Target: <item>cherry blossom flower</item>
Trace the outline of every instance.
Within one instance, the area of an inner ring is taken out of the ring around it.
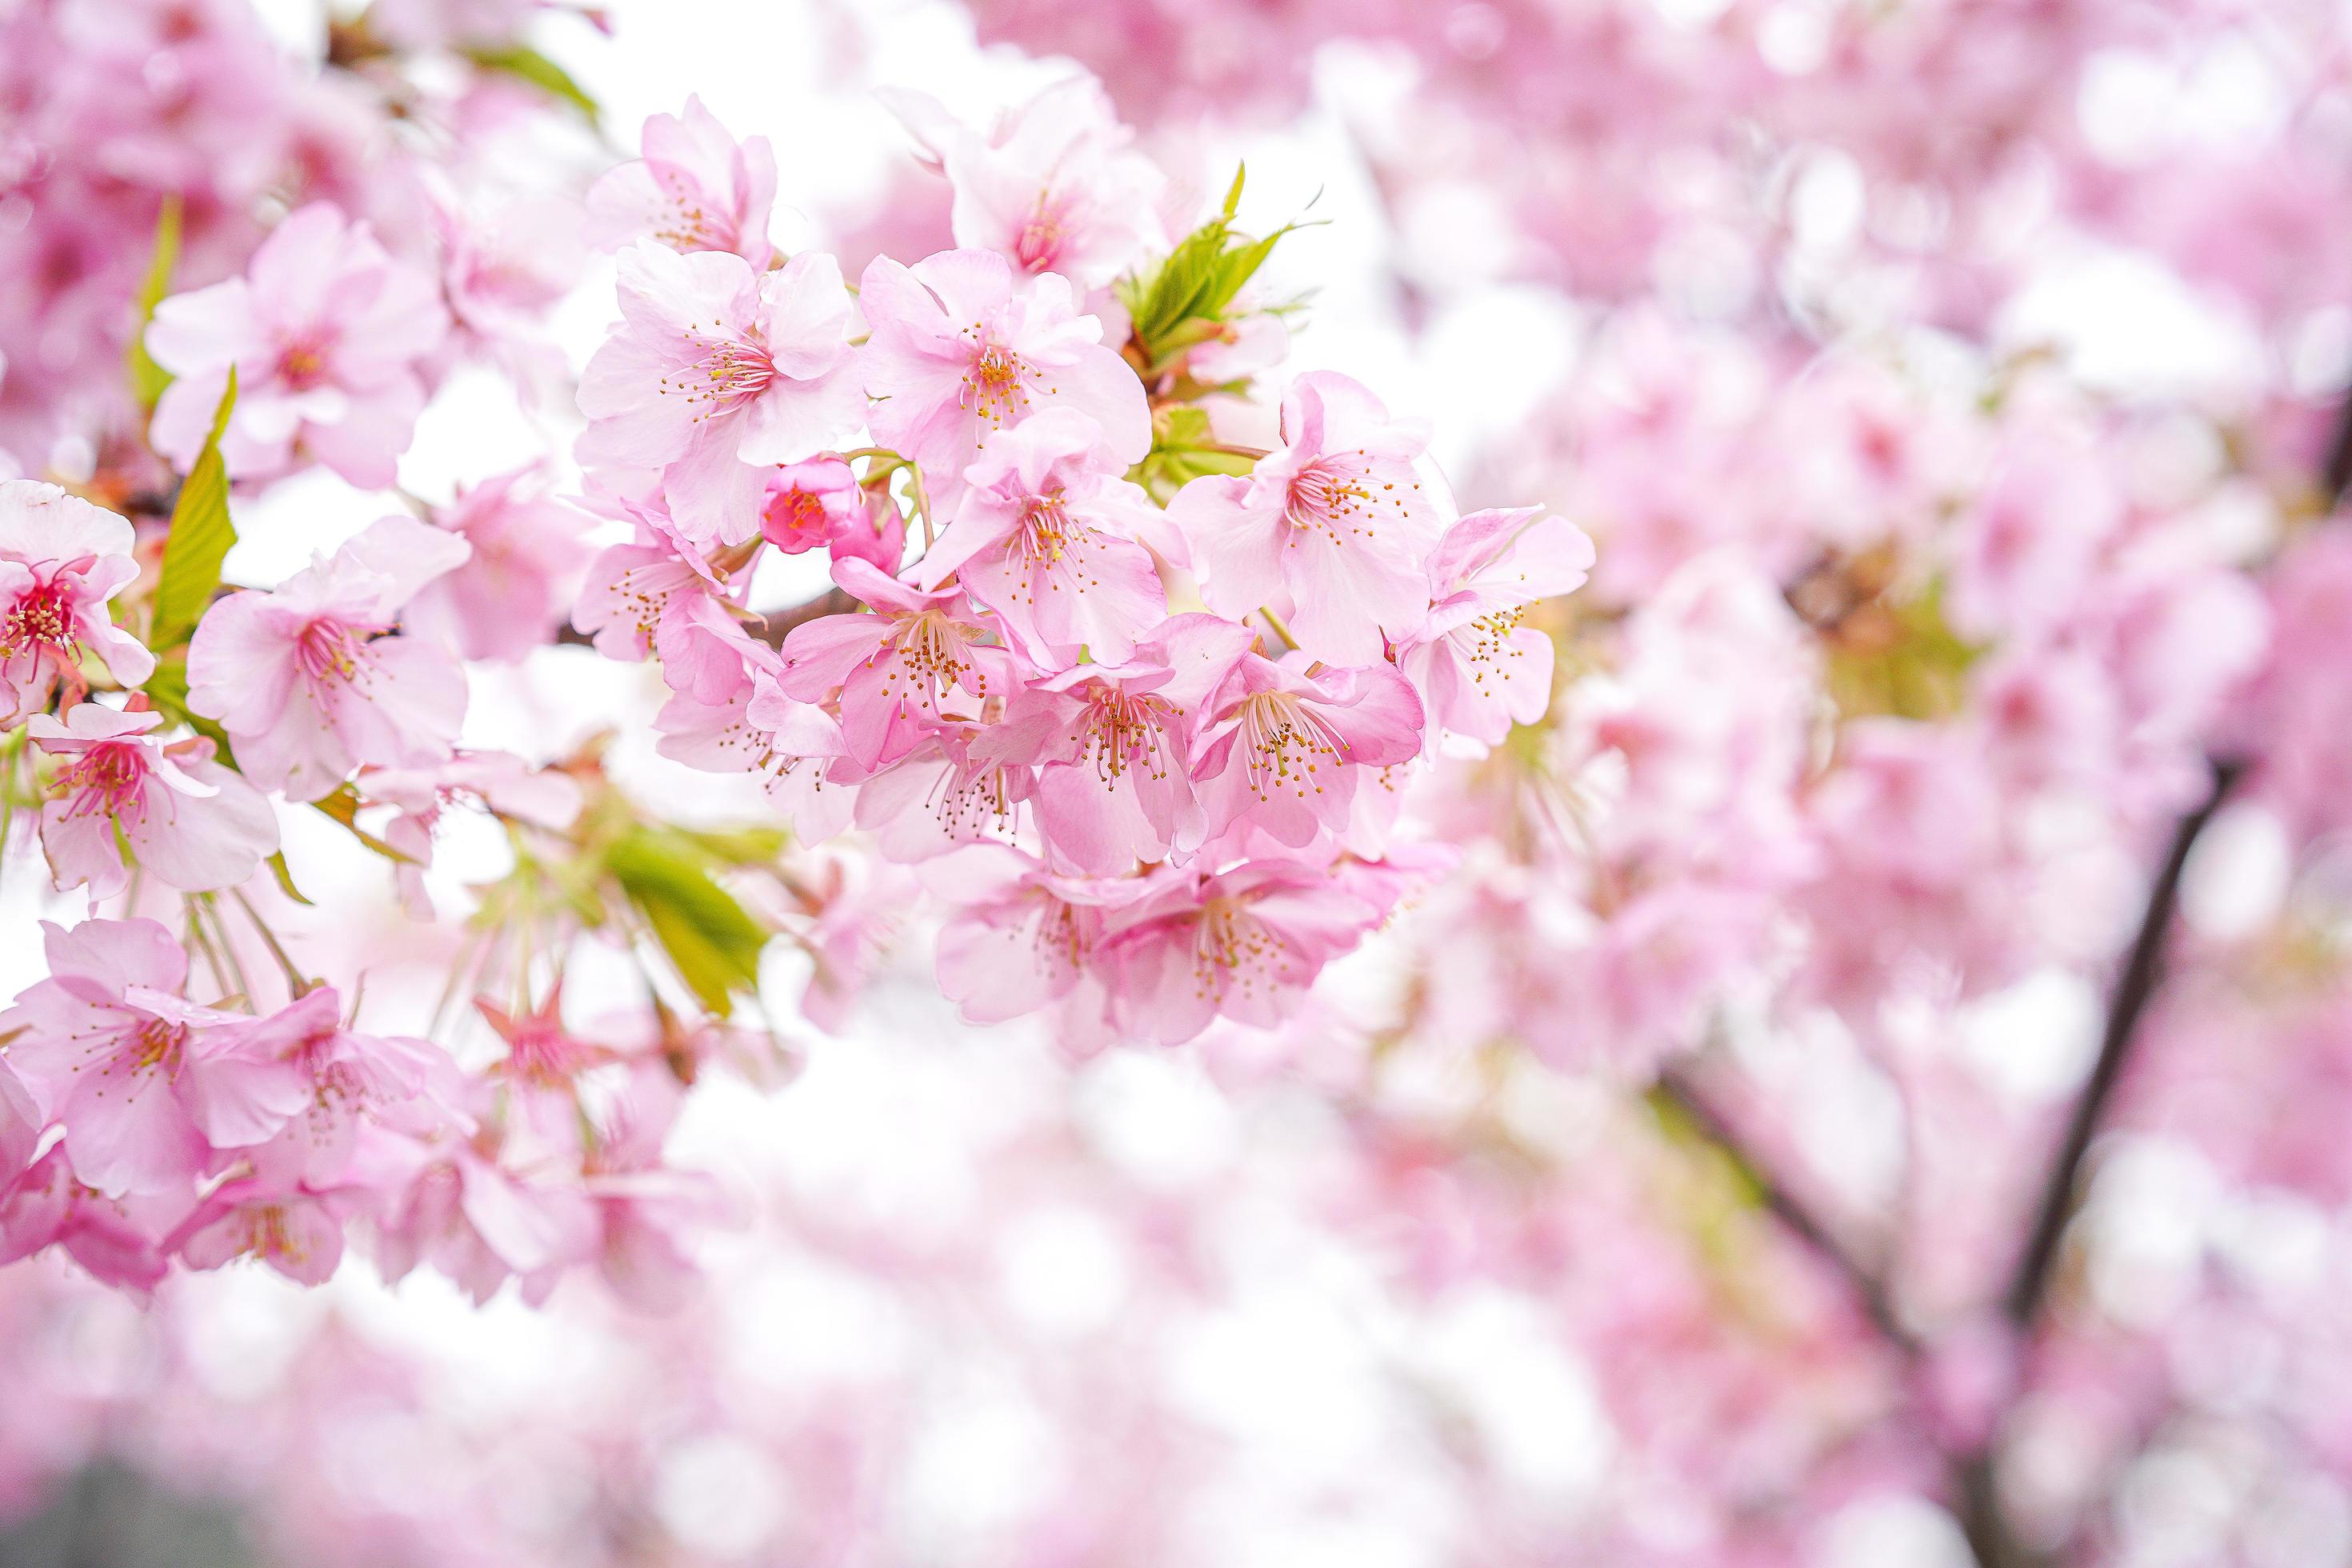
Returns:
[[[0,1056],[0,1187],[28,1168],[37,1149],[47,1116],[29,1088],[5,1056]]]
[[[1282,599],[1296,606],[1288,624],[1303,650],[1336,664],[1364,666],[1384,658],[1385,642],[1417,631],[1430,607],[1426,564],[1444,524],[1415,470],[1427,437],[1418,426],[1391,421],[1382,403],[1359,384],[1336,373],[1316,372],[1297,378],[1283,400],[1281,430],[1285,445],[1245,477],[1213,475],[1192,479],[1170,505],[1170,516],[1190,541],[1208,607],[1235,619]]]
[[[1132,656],[1136,637],[1166,618],[1166,598],[1152,555],[1137,539],[1153,511],[1146,495],[1122,477],[1129,466],[1106,451],[1097,422],[1073,408],[1049,408],[988,437],[982,457],[966,470],[967,489],[940,543],[923,557],[915,580],[934,590],[953,574],[974,602],[995,615],[1030,661],[1046,669],[1075,663],[1082,647],[1091,659],[1118,664]]]
[[[155,661],[144,646],[112,624],[107,603],[138,575],[130,522],[47,483],[0,479],[0,703],[6,707],[0,722],[13,724],[47,703],[61,680],[79,691],[79,651],[85,647],[99,654],[115,680],[136,687],[151,675]]]
[[[847,337],[851,306],[836,261],[827,255],[803,252],[780,269],[761,274],[732,252],[679,253],[644,242],[622,253],[619,268],[623,323],[592,359],[581,381],[580,407],[592,422],[578,442],[583,464],[662,469],[669,510],[685,538],[738,543],[758,533],[768,479],[764,468],[806,460],[856,427],[861,404]]]
[[[139,1295],[153,1289],[170,1269],[160,1238],[189,1206],[189,1197],[181,1194],[107,1195],[75,1177],[63,1142],[42,1155],[28,1171],[0,1189],[0,1265],[10,1264],[54,1245],[101,1282]]]
[[[243,1031],[243,1046],[249,1054],[283,1064],[304,1087],[303,1102],[275,1138],[244,1153],[257,1173],[279,1185],[325,1190],[343,1183],[356,1157],[362,1126],[382,1127],[419,1137],[451,1129],[470,1130],[470,1121],[459,1108],[464,1088],[456,1063],[437,1046],[416,1038],[361,1034],[343,1024],[343,1000],[332,986],[319,986]]]
[[[67,1128],[65,1148],[76,1179],[109,1196],[167,1192],[188,1183],[202,1170],[213,1149],[256,1145],[273,1136],[309,1099],[307,1087],[292,1068],[251,1047],[243,1017],[182,1000],[189,959],[163,926],[152,921],[92,921],[72,929],[43,924],[49,977],[26,989],[0,1018],[0,1032],[22,1030],[10,1047],[11,1063],[39,1089]]]
[[[1297,1005],[1327,961],[1352,947],[1380,920],[1382,906],[1351,888],[1349,877],[1313,864],[1268,858],[1208,879],[1173,867],[1155,874],[1143,896],[1111,915],[1101,949],[1114,1018],[1124,1034],[1173,1046],[1194,1037],[1218,1016],[1261,1026],[1276,1023]]]
[[[688,766],[713,773],[751,773],[760,776],[765,792],[803,841],[819,842],[848,826],[857,796],[854,785],[828,782],[828,772],[847,749],[838,719],[815,705],[784,696],[772,674],[761,670],[719,703],[702,703],[688,692],[675,693],[656,719],[659,753]]]
[[[1089,874],[1108,876],[1198,847],[1208,830],[1192,780],[1197,738],[1210,718],[1210,700],[1242,660],[1253,639],[1245,629],[1204,614],[1171,617],[1154,629],[1126,663],[1089,663],[1033,682],[1008,702],[1005,713],[977,748],[984,756],[1039,765],[1034,808],[1043,838],[1058,862]]]
[[[233,593],[207,611],[191,641],[188,661],[191,710],[218,721],[232,738],[240,769],[256,783],[305,801],[328,793],[359,764],[418,765],[446,758],[462,720],[467,695],[463,671],[449,653],[426,638],[399,635],[400,610],[421,586],[468,559],[466,541],[408,517],[388,517],[270,592]]]
[[[1054,1004],[1066,1002],[1073,1016],[1099,1018],[1108,1002],[1095,964],[1111,909],[1142,889],[1136,881],[1099,881],[1055,875],[1027,856],[1007,847],[991,846],[964,849],[926,878],[928,886],[952,898],[959,912],[940,931],[936,950],[939,984],[970,1023],[993,1023],[1035,1013]]]
[[[1006,115],[987,136],[954,122],[936,101],[908,92],[885,97],[938,162],[953,187],[952,228],[958,247],[996,251],[1025,273],[1060,273],[1086,290],[1102,288],[1168,240],[1158,205],[1166,180],[1149,160],[1131,151],[1132,133],[1120,125],[1099,83],[1082,76],[1057,82]]]
[[[356,486],[388,488],[425,398],[418,367],[438,346],[449,325],[432,276],[388,254],[365,222],[352,223],[332,204],[314,203],[287,216],[254,253],[247,274],[159,303],[146,338],[149,353],[176,377],[157,405],[152,436],[157,448],[184,470],[194,463],[234,367],[239,391],[220,452],[232,477],[260,478],[283,473],[305,458],[320,461]]]
[[[240,1259],[257,1260],[299,1284],[322,1285],[339,1267],[344,1249],[344,1222],[362,1205],[362,1194],[289,1189],[271,1182],[251,1177],[228,1181],[206,1195],[163,1245],[192,1269],[215,1269]]]
[[[1245,654],[1218,700],[1220,706],[1198,742],[1192,774],[1214,836],[1244,819],[1282,845],[1304,848],[1323,830],[1344,827],[1362,769],[1407,762],[1419,753],[1423,715],[1410,683],[1390,665],[1307,673],[1311,662],[1304,652],[1292,652],[1277,662]]]
[[[989,695],[992,666],[1003,690],[1003,652],[982,645],[980,629],[955,590],[928,593],[901,584],[858,558],[835,563],[835,582],[876,608],[876,614],[831,615],[794,626],[781,647],[783,668],[777,683],[782,695],[803,702],[819,702],[839,694],[841,725],[850,759],[867,771],[902,756],[946,715],[944,706],[957,689],[977,700]]]
[[[526,467],[499,475],[461,491],[449,505],[433,510],[433,523],[467,542],[472,552],[461,564],[426,583],[410,600],[403,623],[409,630],[442,638],[463,658],[518,663],[564,623],[581,577],[580,561],[590,521],[571,506],[532,492],[535,468]]]
[[[951,509],[961,499],[964,470],[981,455],[988,437],[1049,405],[1066,405],[1091,416],[1101,429],[1108,457],[1124,465],[1140,461],[1151,446],[1150,416],[1141,383],[1117,353],[1103,344],[1101,321],[1078,312],[1068,280],[1049,272],[1018,289],[1011,263],[992,251],[961,249],[938,253],[910,267],[878,257],[860,279],[860,302],[872,333],[859,358],[866,388],[879,402],[867,416],[876,438],[919,465],[934,506]]]
[[[761,536],[782,553],[796,554],[824,547],[835,559],[851,556],[866,559],[884,573],[896,574],[905,552],[906,520],[894,503],[869,499],[847,463],[835,457],[822,457],[781,468],[771,477],[761,524]]]
[[[719,251],[739,255],[754,269],[766,270],[773,254],[767,231],[778,178],[772,151],[766,138],[754,135],[738,143],[696,96],[688,98],[683,115],[653,114],[643,125],[641,159],[618,165],[601,177],[587,194],[588,207],[605,244],[615,248],[646,238],[678,252]]]
[[[1412,682],[1436,726],[1492,744],[1501,742],[1513,723],[1534,723],[1549,706],[1554,647],[1549,636],[1523,624],[1527,608],[1537,601],[1570,593],[1583,584],[1596,555],[1591,539],[1562,519],[1541,516],[1541,508],[1470,513],[1448,531],[1428,563],[1433,601],[1425,626],[1398,642],[1397,666]]]
[[[227,888],[245,881],[278,846],[277,819],[267,799],[238,773],[210,760],[211,742],[200,739],[169,749],[152,732],[163,721],[156,711],[129,712],[85,702],[72,709],[63,724],[46,714],[35,714],[26,727],[36,747],[63,763],[53,786],[58,795],[41,809],[41,839],[60,891],[87,883],[93,903],[122,889],[132,864],[183,891]]]

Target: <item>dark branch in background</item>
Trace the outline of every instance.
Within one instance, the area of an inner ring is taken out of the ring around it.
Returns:
[[[1670,1067],[1660,1074],[1658,1091],[1738,1169],[1755,1189],[1765,1208],[1838,1277],[1885,1341],[1906,1355],[1916,1354],[1921,1347],[1898,1315],[1883,1280],[1858,1260],[1832,1230],[1765,1167],[1686,1073]]]
[[[748,624],[746,628],[753,637],[772,647],[779,647],[792,630],[806,622],[832,615],[851,613],[860,608],[860,602],[847,591],[835,586],[802,604],[767,614],[762,619]],[[567,623],[554,639],[558,646],[593,646],[593,638]]]
[[[2164,954],[2176,910],[2184,869],[2197,840],[2246,768],[2242,759],[2214,761],[2210,784],[2203,802],[2181,819],[2151,889],[2142,920],[2114,991],[2099,1054],[2086,1086],[2077,1100],[2041,1199],[2028,1243],[2018,1262],[2001,1305],[2011,1321],[2023,1328],[2034,1322],[2048,1291],[2063,1233],[2075,1206],[2081,1169],[2119,1086],[2142,1019],[2162,981]]]

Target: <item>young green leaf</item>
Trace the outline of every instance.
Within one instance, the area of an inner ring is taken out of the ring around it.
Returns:
[[[684,981],[709,1010],[724,1016],[731,1012],[734,994],[756,990],[759,958],[769,934],[709,873],[707,852],[682,834],[643,826],[626,833],[606,850],[605,864]]]
[[[173,377],[149,356],[143,338],[157,306],[167,293],[180,247],[184,205],[177,192],[165,195],[160,207],[150,266],[136,299],[136,324],[126,351],[126,365],[132,390],[142,407],[152,410]]]
[[[526,46],[517,43],[473,47],[464,52],[480,68],[510,76],[575,107],[593,124],[599,121],[602,110],[594,99],[562,68],[544,55]]]
[[[148,642],[158,651],[176,646],[188,638],[219,585],[222,562],[236,536],[229,516],[227,479],[219,447],[236,398],[236,378],[232,368],[208,437],[180,490],[166,540]]]

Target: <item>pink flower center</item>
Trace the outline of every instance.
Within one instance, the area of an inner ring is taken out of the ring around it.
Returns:
[[[701,353],[660,379],[657,389],[660,395],[681,397],[693,411],[696,423],[726,414],[765,392],[780,374],[765,345],[750,337],[699,337],[690,330],[687,337],[698,343]],[[720,331],[720,323],[712,322],[711,331]]]
[[[1474,667],[1505,663],[1523,657],[1524,650],[1512,646],[1511,639],[1525,621],[1528,606],[1521,605],[1494,611],[1454,628],[1447,635],[1460,658]],[[1483,684],[1486,670],[1475,668],[1473,672],[1474,682]],[[1507,668],[1502,673],[1505,679],[1510,675]]]
[[[314,682],[337,679],[348,682],[357,679],[364,661],[365,636],[360,630],[339,619],[323,617],[306,624],[297,642],[297,661],[303,673]]]
[[[1105,689],[1094,695],[1086,716],[1080,763],[1090,766],[1107,789],[1115,788],[1131,773],[1157,780],[1168,778],[1176,763],[1161,726],[1162,716],[1175,711],[1159,698]]]
[[[1270,992],[1289,978],[1290,972],[1286,950],[1273,939],[1264,923],[1250,914],[1242,901],[1218,895],[1208,900],[1195,919],[1192,945],[1198,994],[1223,1001],[1237,989],[1242,998],[1249,1000],[1263,984]]]
[[[1054,269],[1067,232],[1063,204],[1048,194],[1041,194],[1037,204],[1015,238],[1014,258],[1025,271],[1041,272]]]
[[[106,816],[132,820],[144,816],[144,784],[149,767],[142,749],[133,742],[111,742],[90,746],[58,777],[61,795],[71,797],[68,816]]]
[[[771,499],[763,514],[763,533],[771,542],[789,551],[805,550],[824,542],[829,535],[829,515],[822,496],[796,487]]]
[[[554,1026],[529,1021],[518,1028],[509,1043],[509,1054],[503,1068],[507,1077],[541,1089],[553,1089],[567,1087],[575,1075],[592,1063],[592,1052]]]
[[[118,1066],[129,1075],[161,1070],[167,1076],[176,1076],[182,1052],[190,1033],[185,1026],[151,1016],[142,1020],[121,1041],[116,1059],[101,1071],[110,1077]]]
[[[313,389],[325,380],[327,369],[326,343],[320,335],[313,334],[289,342],[281,350],[277,365],[277,377],[285,384],[297,392]]]
[[[11,658],[26,652],[37,653],[44,647],[62,651],[70,648],[75,642],[74,606],[64,579],[66,573],[61,571],[23,593],[0,619],[0,658]]]
[[[959,400],[960,405],[990,425],[1000,426],[1014,424],[1026,414],[1031,399],[1030,383],[1044,383],[1044,375],[1010,349],[983,339],[982,328],[977,323],[964,333],[981,346],[966,373]],[[1046,385],[1047,395],[1058,389]]]
[[[883,679],[881,699],[889,702],[895,695],[901,703],[915,696],[925,709],[936,712],[939,700],[948,688],[960,684],[974,670],[968,637],[957,624],[940,612],[926,610],[902,618],[891,632],[889,644],[876,657],[881,659],[895,652]],[[974,682],[984,695],[984,677]]]
[[[1286,500],[1285,518],[1297,529],[1319,531],[1332,545],[1343,544],[1349,536],[1370,538],[1373,533],[1379,505],[1384,501],[1402,510],[1403,502],[1392,496],[1394,481],[1384,481],[1377,488],[1360,454],[1358,458],[1327,456],[1308,463],[1290,480]]]
[[[1285,789],[1302,799],[1324,790],[1318,779],[1321,760],[1343,757],[1348,743],[1317,710],[1293,693],[1265,690],[1244,699],[1240,714],[1239,739],[1251,787],[1262,801]]]
[[[724,224],[709,208],[700,184],[675,168],[655,165],[652,170],[666,196],[661,217],[652,237],[671,248],[684,252],[732,249],[732,222]]]

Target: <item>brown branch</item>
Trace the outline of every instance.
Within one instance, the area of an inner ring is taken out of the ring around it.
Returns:
[[[2164,954],[2178,903],[2182,875],[2196,841],[2245,770],[2242,760],[2225,759],[2211,763],[2211,780],[2204,800],[2179,821],[2151,889],[2142,919],[2114,991],[2097,1060],[2074,1109],[2042,1191],[2029,1240],[2001,1302],[2010,1320],[2022,1329],[2035,1321],[2048,1292],[2063,1234],[2076,1205],[2081,1170],[2120,1085],[2141,1020],[2161,984]]]
[[[861,602],[845,589],[835,586],[801,604],[767,614],[760,622],[749,628],[753,637],[772,647],[779,647],[792,630],[803,624],[827,616],[856,612]],[[593,638],[567,623],[553,639],[558,646],[593,646]]]
[[[1861,1262],[1829,1227],[1769,1168],[1685,1071],[1671,1067],[1660,1073],[1658,1091],[1737,1167],[1757,1191],[1766,1209],[1839,1280],[1888,1345],[1907,1357],[1917,1355],[1923,1347],[1897,1312],[1885,1280]]]

